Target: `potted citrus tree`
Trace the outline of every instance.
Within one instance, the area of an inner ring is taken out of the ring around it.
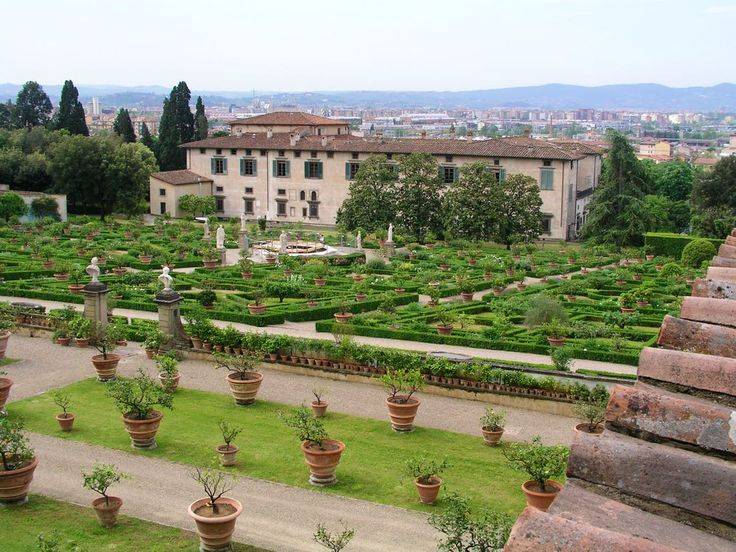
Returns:
[[[527,473],[530,479],[522,485],[522,490],[526,496],[527,505],[546,511],[556,496],[562,488],[561,484],[551,479],[563,475],[566,468],[569,451],[565,446],[546,446],[542,444],[540,436],[534,436],[531,442],[513,442],[503,449],[503,453],[513,468]]]
[[[328,407],[328,402],[323,399],[323,398],[327,390],[315,385],[312,389],[312,393],[316,400],[311,401],[311,408],[313,413],[315,417],[320,418],[324,416]]]
[[[266,296],[264,292],[261,289],[254,291],[251,295],[253,299],[253,302],[248,304],[247,307],[251,315],[260,315],[266,313],[266,306],[263,302]]]
[[[100,354],[92,356],[91,360],[97,373],[98,380],[102,382],[108,381],[116,377],[116,368],[120,360],[120,356],[111,352],[117,347],[118,338],[117,329],[113,324],[107,324],[104,328],[92,325],[90,332],[92,345]]]
[[[164,354],[155,357],[158,373],[158,377],[161,384],[166,390],[173,393],[178,387],[180,376],[178,369],[178,360],[171,354]]]
[[[253,273],[252,273],[254,262],[249,259],[244,257],[238,260],[238,265],[243,279],[252,279]]]
[[[75,340],[76,347],[84,348],[88,347],[92,330],[92,321],[83,317],[77,317],[70,322],[70,329],[72,330]]]
[[[407,475],[413,478],[420,498],[420,502],[424,504],[434,504],[444,481],[438,476],[450,466],[445,458],[441,461],[423,455],[410,458],[405,462],[404,470]]]
[[[586,422],[575,426],[576,431],[594,434],[599,434],[603,432],[603,424],[605,417],[609,395],[603,386],[598,385],[586,397],[577,401],[573,405],[573,410],[578,417]]]
[[[346,445],[338,440],[330,439],[322,421],[314,417],[308,409],[302,406],[295,409],[289,414],[280,413],[281,418],[287,426],[293,429],[301,444],[301,449],[310,471],[310,483],[317,486],[332,485],[337,481],[335,471]]]
[[[568,326],[564,324],[557,318],[553,318],[548,322],[541,325],[541,330],[545,335],[550,346],[554,347],[558,347],[563,345],[569,332]]]
[[[331,552],[341,552],[349,543],[353,538],[355,534],[355,530],[350,528],[343,524],[342,530],[334,533],[329,532],[324,525],[318,524],[317,529],[313,537],[315,542]]]
[[[506,415],[506,412],[501,410],[496,411],[492,407],[488,406],[484,414],[480,419],[481,426],[481,430],[485,444],[489,446],[494,446],[498,444],[504,431]]]
[[[392,429],[399,432],[409,432],[413,430],[413,423],[421,401],[413,395],[423,386],[423,379],[419,367],[411,367],[398,369],[387,367],[385,375],[381,376],[381,381],[389,392],[386,402],[389,412]]]
[[[61,390],[54,390],[52,393],[52,399],[57,406],[62,409],[62,412],[56,415],[56,419],[62,431],[68,432],[72,430],[73,425],[75,418],[74,414],[67,411],[71,403],[69,395]]]
[[[130,476],[118,470],[114,465],[108,464],[95,464],[90,473],[82,472],[83,483],[83,487],[101,495],[101,496],[92,502],[92,506],[95,511],[102,527],[110,528],[116,525],[118,513],[122,505],[123,501],[118,497],[110,496],[106,493],[112,485]]]
[[[7,375],[7,372],[3,370],[0,370],[0,413],[4,413],[5,409],[5,405],[9,397],[10,391],[13,384],[13,380],[2,376]]]
[[[250,354],[245,354],[236,356],[216,353],[215,357],[217,368],[224,368],[228,371],[227,380],[232,395],[237,405],[248,405],[253,404],[263,379],[263,375],[257,371],[258,358]]]
[[[200,542],[200,550],[230,550],[230,545],[238,516],[243,512],[242,504],[237,500],[224,497],[234,486],[235,480],[221,471],[209,468],[196,468],[190,475],[195,481],[201,485],[207,497],[196,500],[188,508],[188,514],[194,519]]]
[[[0,419],[0,459],[2,463],[0,467],[0,503],[26,503],[29,489],[38,461],[33,450],[30,446],[22,421],[14,421],[3,415]]]
[[[171,410],[173,403],[173,396],[141,369],[134,378],[118,378],[107,383],[107,394],[111,398],[122,415],[124,425],[131,438],[133,446],[140,449],[151,449],[156,447],[156,437],[163,415],[161,411],[155,409],[156,405]]]
[[[439,335],[450,335],[453,330],[453,325],[457,320],[457,316],[455,312],[450,310],[443,306],[440,306],[437,310],[436,316],[437,322],[436,328]]]
[[[151,328],[146,334],[143,344],[146,354],[149,359],[153,359],[159,351],[162,346],[168,342],[168,338],[159,328]]]
[[[223,466],[232,466],[237,464],[236,456],[239,450],[239,448],[231,442],[242,432],[243,428],[232,425],[226,420],[221,420],[218,425],[224,442],[216,447],[216,451],[220,456],[220,464]]]

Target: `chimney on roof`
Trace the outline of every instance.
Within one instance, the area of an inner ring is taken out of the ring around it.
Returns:
[[[420,134],[422,140],[427,138],[427,134],[426,130],[422,130]]]
[[[269,139],[273,137],[273,130],[272,128],[268,128],[266,134]]]
[[[531,134],[531,128],[529,127],[525,127],[523,131],[523,133],[524,137],[529,138]]]
[[[295,146],[297,144],[301,137],[300,133],[296,132],[298,133],[291,133],[290,136],[290,144],[291,146]]]
[[[469,130],[468,130],[466,134],[466,137],[469,141],[473,139],[473,132]]]

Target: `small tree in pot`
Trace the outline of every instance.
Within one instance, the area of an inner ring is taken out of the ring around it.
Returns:
[[[421,401],[413,394],[422,388],[424,383],[421,372],[418,366],[410,366],[398,369],[388,367],[385,374],[381,377],[381,381],[389,392],[389,396],[386,400],[392,427],[395,431],[408,432],[414,430],[413,423]]]
[[[76,347],[85,348],[89,345],[90,336],[92,332],[92,321],[83,317],[77,317],[70,322],[70,328],[74,336]]]
[[[262,304],[266,296],[263,290],[258,289],[252,293],[253,302],[248,304],[247,307],[251,315],[258,315],[266,313],[266,305]]]
[[[515,442],[503,449],[503,453],[513,468],[527,473],[531,479],[522,485],[522,489],[526,497],[528,505],[546,511],[558,493],[562,489],[562,485],[550,478],[562,476],[566,468],[569,451],[565,446],[543,446],[540,436],[534,436],[531,442]]]
[[[443,305],[438,307],[436,316],[437,322],[437,330],[440,335],[448,335],[452,333],[453,329],[453,325],[457,320],[457,315],[454,311],[450,310]]]
[[[29,489],[38,461],[33,450],[30,446],[22,421],[12,421],[6,416],[0,416],[0,459],[3,463],[0,467],[0,503],[26,503]]]
[[[439,543],[438,550],[445,552],[488,551],[502,550],[507,541],[515,519],[507,514],[490,510],[485,510],[479,514],[472,514],[468,499],[453,492],[443,500],[445,507],[442,511],[431,515],[428,520],[430,525],[445,535],[444,540]]]
[[[163,345],[165,345],[168,341],[168,336],[159,329],[157,328],[151,328],[146,334],[143,344],[146,354],[149,359],[153,359]]]
[[[345,447],[344,443],[329,438],[323,423],[320,419],[315,418],[307,408],[303,406],[295,409],[289,414],[279,413],[280,417],[288,427],[292,428],[300,441],[303,455],[310,470],[310,483],[317,486],[324,486],[333,484],[337,481],[335,471]]]
[[[598,384],[591,391],[588,396],[577,401],[573,405],[573,410],[577,416],[586,421],[575,426],[576,431],[582,431],[593,434],[599,434],[603,432],[603,424],[605,417],[609,395],[607,390],[602,385]]]
[[[97,373],[98,380],[104,382],[116,378],[116,368],[120,360],[120,356],[111,352],[116,349],[118,339],[117,326],[108,323],[104,328],[100,325],[92,325],[91,330],[91,336],[92,344],[100,354],[93,356],[91,360]]]
[[[62,409],[62,413],[56,415],[56,419],[62,431],[68,432],[72,430],[73,425],[75,418],[74,414],[68,412],[71,400],[68,394],[60,390],[54,390],[51,395],[54,403]]]
[[[317,529],[313,537],[316,542],[331,552],[340,552],[346,548],[355,535],[355,530],[347,527],[343,522],[342,524],[342,530],[333,534],[328,531],[322,524],[318,524]]]
[[[95,464],[90,473],[82,472],[83,483],[83,487],[93,491],[101,495],[101,497],[94,500],[92,505],[98,517],[102,527],[110,528],[117,524],[117,516],[123,502],[119,497],[109,496],[107,492],[110,486],[123,480],[130,477],[126,474],[119,471],[114,465],[108,464]]]
[[[236,522],[243,509],[242,504],[237,500],[224,497],[232,488],[235,483],[235,479],[217,470],[209,468],[197,468],[189,475],[201,485],[207,497],[193,502],[188,509],[188,513],[195,521],[201,550],[229,550]]]
[[[220,457],[220,462],[222,466],[232,466],[237,463],[236,456],[239,450],[239,448],[231,442],[243,431],[243,428],[232,425],[226,420],[221,420],[218,425],[221,433],[224,444],[219,445],[215,448]]]
[[[327,392],[326,389],[316,385],[312,387],[312,395],[316,398],[311,403],[312,410],[315,417],[320,418],[324,416],[328,407],[328,402],[322,399]]]
[[[130,436],[134,447],[142,449],[156,448],[156,435],[163,417],[163,413],[153,408],[157,406],[169,409],[173,407],[173,396],[141,369],[135,378],[118,378],[107,383],[107,395],[112,398],[116,406],[122,415],[124,425]]]
[[[482,435],[483,435],[484,443],[489,446],[494,446],[498,444],[504,431],[506,416],[506,412],[502,410],[495,411],[492,407],[488,406],[484,414],[480,419]]]
[[[166,391],[172,393],[177,389],[180,378],[180,375],[178,369],[178,361],[174,354],[167,354],[161,355],[156,355],[155,360],[157,367],[159,380]]]
[[[441,461],[424,456],[416,456],[409,459],[405,462],[404,470],[406,474],[414,479],[414,482],[420,497],[420,501],[424,504],[434,504],[436,500],[441,486],[443,482],[439,475],[451,466],[445,458]]]
[[[253,261],[247,258],[242,258],[238,260],[238,265],[243,279],[251,279],[252,275],[253,265],[254,265]]]
[[[259,358],[251,354],[236,355],[221,354],[215,353],[215,359],[217,368],[224,368],[229,372],[226,379],[230,387],[231,393],[237,405],[248,405],[253,404],[263,379],[263,375],[257,371],[257,367]]]

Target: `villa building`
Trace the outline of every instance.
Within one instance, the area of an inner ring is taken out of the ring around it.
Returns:
[[[239,217],[242,212],[253,220],[265,216],[268,220],[326,225],[334,225],[338,209],[349,194],[349,187],[362,161],[375,154],[385,155],[390,163],[395,163],[400,155],[418,152],[431,154],[438,162],[441,177],[447,185],[456,180],[463,163],[484,161],[499,181],[515,173],[529,175],[539,182],[544,217],[544,236],[562,240],[575,236],[581,216],[576,210],[578,196],[597,185],[600,172],[602,149],[577,142],[548,142],[524,136],[485,140],[461,139],[388,139],[381,136],[361,137],[351,135],[347,122],[299,112],[275,112],[229,122],[232,134],[183,144],[187,154],[187,170],[156,173],[150,179],[151,213],[179,216],[178,198],[187,192],[215,196],[218,217]]]

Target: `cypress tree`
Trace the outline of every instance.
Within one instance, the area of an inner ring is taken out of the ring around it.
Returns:
[[[176,103],[175,92],[173,89],[170,97],[163,102],[163,110],[159,125],[158,156],[158,162],[162,171],[175,170],[175,169],[184,168],[179,166],[178,148],[179,142],[178,131],[176,127],[176,118],[175,109]]]
[[[201,140],[207,138],[208,134],[208,121],[206,116],[202,98],[200,95],[197,99],[194,120],[194,140]]]
[[[144,145],[150,149],[156,155],[156,143],[148,128],[147,124],[143,121],[141,128],[141,136],[139,141]]]
[[[77,134],[87,136],[89,136],[89,131],[86,122],[84,109],[81,102],[77,101],[71,112],[68,124],[66,128],[72,134]]]
[[[89,132],[86,123],[84,110],[82,105],[78,98],[78,91],[71,80],[66,80],[62,88],[60,101],[57,112],[54,119],[53,128],[57,130],[65,129],[72,134],[80,134],[88,136]]]
[[[113,125],[113,131],[121,137],[125,143],[133,143],[137,140],[129,113],[127,109],[121,108],[117,115]]]

